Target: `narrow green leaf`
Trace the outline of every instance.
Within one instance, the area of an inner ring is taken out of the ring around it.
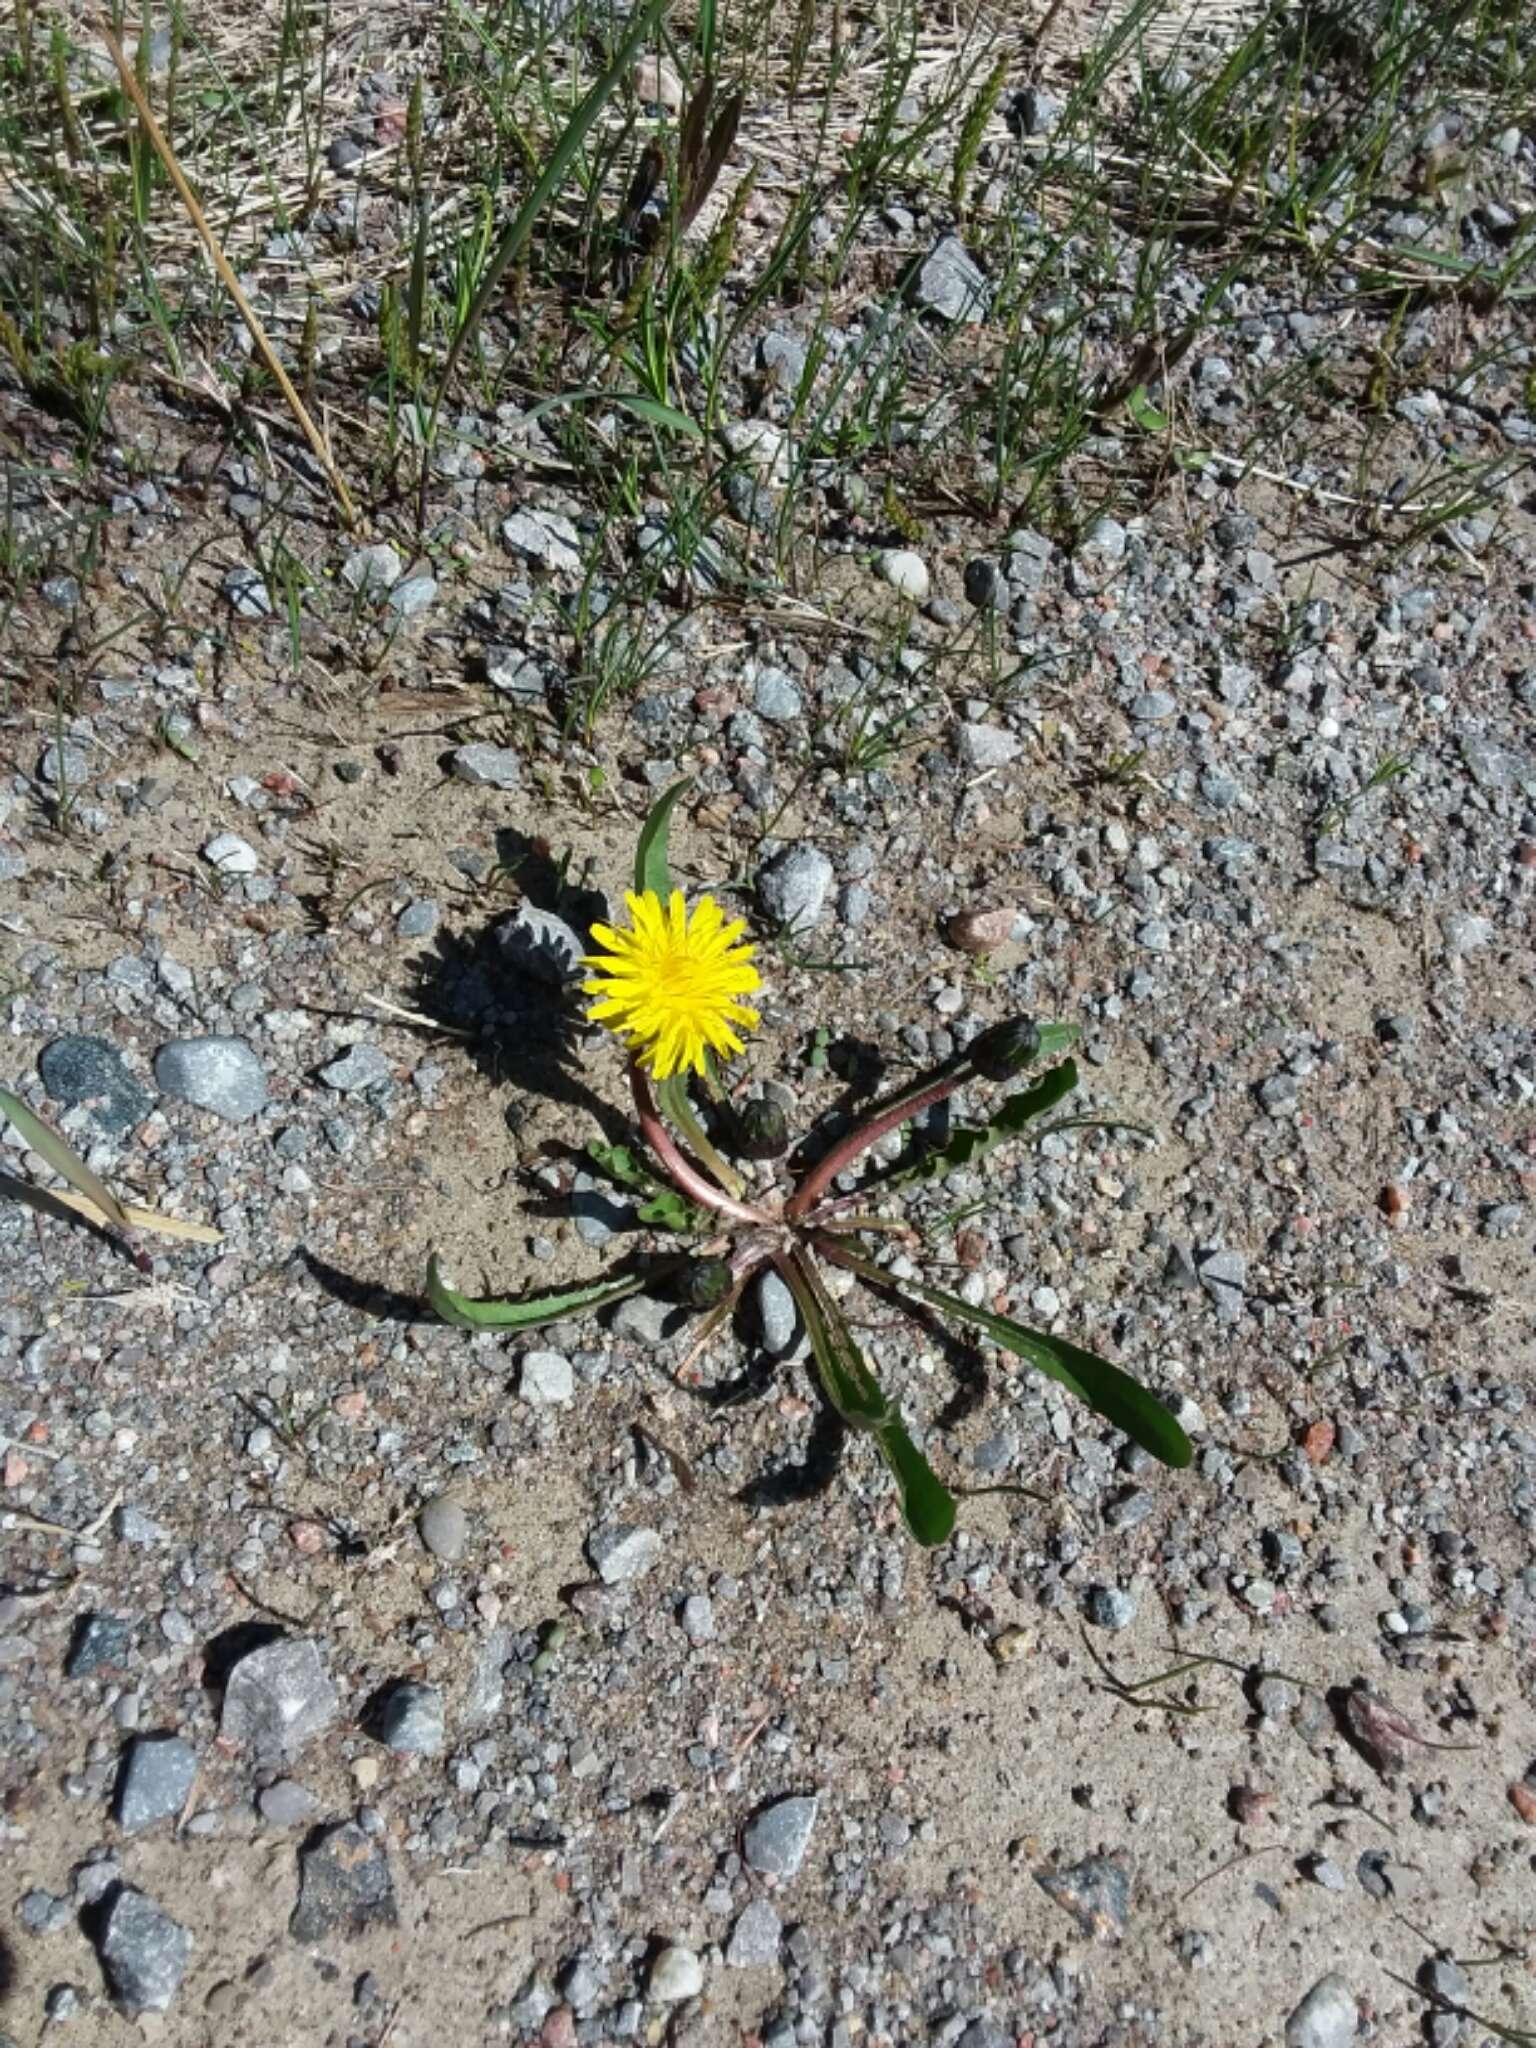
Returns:
[[[428,1262],[427,1295],[432,1309],[444,1321],[460,1328],[481,1329],[494,1328],[535,1329],[569,1316],[592,1310],[640,1291],[654,1275],[630,1274],[614,1280],[589,1283],[576,1288],[520,1301],[501,1298],[477,1301],[459,1294],[444,1283],[435,1253]]]
[[[953,1531],[957,1504],[906,1431],[896,1404],[885,1397],[835,1301],[829,1296],[809,1259],[796,1256],[779,1268],[790,1286],[808,1334],[821,1382],[831,1405],[851,1429],[871,1434],[896,1483],[903,1517],[914,1540],[928,1547],[944,1542]]]
[[[635,11],[608,67],[582,99],[558,139],[541,175],[491,253],[460,330],[451,345],[434,403],[432,427],[464,350],[492,299],[503,274],[530,238],[540,215],[562,185],[606,102],[628,77],[638,53],[665,14],[669,0],[647,0]]]
[[[665,903],[672,889],[668,850],[670,823],[673,810],[693,779],[687,776],[673,785],[653,805],[642,826],[637,843],[635,866],[635,887],[637,893],[653,892]]]
[[[1029,1088],[1006,1098],[985,1125],[958,1127],[943,1147],[893,1174],[885,1185],[921,1185],[940,1180],[958,1168],[977,1163],[1005,1140],[1020,1133],[1028,1123],[1056,1106],[1077,1084],[1079,1074],[1074,1061],[1068,1060],[1047,1072]]]
[[[915,1445],[898,1418],[874,1432],[876,1442],[899,1487],[903,1517],[912,1536],[920,1544],[929,1548],[947,1541],[954,1529],[957,1516],[957,1500],[936,1476],[922,1452]]]
[[[129,1228],[129,1219],[120,1201],[103,1180],[82,1161],[66,1141],[41,1119],[18,1096],[0,1087],[0,1110],[18,1129],[29,1146],[76,1191],[94,1202],[109,1220],[121,1228]]]
[[[1189,1465],[1193,1451],[1186,1434],[1165,1406],[1122,1369],[1075,1344],[1023,1326],[1011,1318],[971,1305],[956,1296],[916,1279],[895,1280],[875,1264],[839,1246],[838,1257],[871,1284],[899,1298],[908,1293],[960,1321],[981,1330],[1002,1348],[1019,1357],[1047,1377],[1057,1380],[1147,1451],[1174,1468]]]

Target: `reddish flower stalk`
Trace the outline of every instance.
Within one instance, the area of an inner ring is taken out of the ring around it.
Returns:
[[[973,1075],[967,1062],[962,1063],[916,1090],[899,1097],[839,1139],[805,1177],[784,1209],[787,1222],[803,1219],[832,1182],[872,1145],[902,1124],[909,1121],[945,1099]]]
[[[637,1062],[632,1060],[628,1068],[638,1122],[648,1147],[682,1193],[701,1206],[740,1222],[756,1225],[770,1225],[773,1220],[766,1213],[722,1191],[683,1155],[660,1117],[647,1076]]]

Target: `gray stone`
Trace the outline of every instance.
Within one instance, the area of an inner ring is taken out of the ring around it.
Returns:
[[[263,1821],[273,1828],[290,1828],[304,1824],[312,1817],[318,1803],[309,1789],[293,1779],[280,1779],[260,1791],[257,1802],[258,1810]]]
[[[424,1683],[406,1682],[391,1687],[378,1711],[378,1738],[396,1754],[433,1756],[442,1752],[445,1736],[445,1713],[443,1695],[438,1688]]]
[[[1292,1114],[1298,1107],[1299,1091],[1296,1079],[1291,1074],[1281,1073],[1268,1078],[1258,1088],[1258,1099],[1267,1114],[1278,1119]]]
[[[237,566],[228,570],[221,584],[222,593],[238,617],[253,619],[271,616],[274,609],[271,597],[265,582],[257,571],[245,566]]]
[[[808,1848],[819,1807],[819,1794],[798,1794],[781,1798],[760,1809],[744,1830],[741,1847],[748,1867],[760,1874],[788,1878],[798,1873]]]
[[[1127,1851],[1119,1850],[1105,1854],[1091,1856],[1065,1868],[1043,1867],[1033,1871],[1035,1880],[1051,1899],[1069,1913],[1084,1934],[1104,1942],[1117,1941],[1124,1930],[1130,1910],[1131,1864]]]
[[[462,1505],[450,1495],[439,1495],[425,1505],[418,1518],[418,1528],[424,1545],[432,1555],[446,1562],[456,1562],[463,1554],[469,1537],[469,1519]]]
[[[1008,2032],[988,2017],[979,2016],[968,2024],[956,2043],[954,2048],[1013,2048],[1017,2037],[1014,2033]]]
[[[515,790],[521,786],[522,758],[515,750],[483,742],[478,742],[457,748],[452,756],[452,770],[457,779],[472,786],[492,787],[504,790]]]
[[[604,1583],[610,1585],[628,1582],[645,1574],[659,1561],[662,1551],[661,1536],[651,1528],[632,1524],[618,1523],[604,1525],[593,1532],[588,1541],[588,1552]]]
[[[886,550],[879,557],[878,566],[881,577],[902,596],[917,604],[925,603],[930,594],[931,581],[928,569],[922,558],[910,550]]]
[[[1329,1973],[1317,1981],[1288,2017],[1285,2027],[1285,2048],[1348,2048],[1355,2038],[1359,2016],[1358,2005],[1343,1978],[1335,1973]]]
[[[562,513],[526,507],[504,521],[501,529],[503,542],[511,552],[530,562],[537,563],[553,571],[572,572],[581,568],[580,541],[576,528]]]
[[[698,1996],[703,1989],[704,1971],[701,1959],[693,1950],[677,1945],[668,1945],[658,1953],[649,1971],[647,1986],[649,1997],[655,2003],[676,2004]]]
[[[439,905],[430,899],[417,899],[403,908],[396,921],[396,930],[399,937],[410,940],[425,939],[435,933],[440,917]]]
[[[758,895],[767,914],[791,932],[808,930],[822,920],[834,879],[833,864],[819,848],[808,842],[800,842],[782,851],[758,873]]]
[[[27,1933],[40,1936],[58,1932],[70,1924],[75,1914],[69,1898],[55,1895],[42,1888],[33,1888],[24,1893],[17,1905],[17,1916]]]
[[[376,602],[383,599],[398,581],[402,573],[401,557],[388,542],[361,547],[352,553],[342,568],[341,579],[348,589],[366,600]]]
[[[1488,917],[1460,912],[1443,915],[1440,921],[1446,951],[1454,959],[1487,946],[1492,939],[1494,928],[1492,921]]]
[[[531,706],[543,703],[547,696],[550,678],[542,665],[519,650],[502,648],[487,651],[485,665],[486,679],[490,687],[519,704]]]
[[[758,348],[759,364],[780,389],[793,391],[798,387],[805,373],[808,358],[805,345],[798,337],[772,329],[761,338]]]
[[[360,1093],[380,1086],[392,1079],[391,1063],[382,1050],[368,1041],[358,1041],[337,1058],[320,1069],[319,1078],[325,1086],[339,1093]]]
[[[119,1051],[107,1041],[83,1036],[66,1036],[52,1040],[39,1055],[38,1071],[51,1100],[69,1107],[83,1106],[91,1123],[105,1135],[118,1137],[141,1122],[152,1106],[152,1099],[128,1070]]]
[[[505,1695],[507,1666],[514,1656],[513,1632],[508,1628],[499,1627],[489,1631],[477,1650],[461,1706],[461,1724],[468,1729],[481,1727],[500,1714]]]
[[[433,577],[422,575],[406,579],[395,586],[388,598],[389,608],[402,618],[409,618],[427,609],[436,601],[439,586]]]
[[[1123,1630],[1134,1621],[1137,1611],[1137,1602],[1131,1594],[1119,1588],[1095,1586],[1089,1590],[1086,1605],[1087,1618],[1095,1625],[1111,1631]]]
[[[254,848],[239,835],[232,832],[224,832],[213,837],[202,846],[202,856],[219,874],[228,878],[239,878],[256,874],[260,867],[260,857]]]
[[[299,1853],[300,1887],[298,1900],[288,1923],[291,1937],[302,1942],[318,1941],[340,1927],[356,1934],[373,1925],[395,1926],[397,1915],[391,1872],[382,1842],[370,1836],[357,1824],[348,1820],[333,1825],[306,1843]]]
[[[59,1983],[48,1989],[44,2002],[44,2017],[49,2023],[62,2024],[78,2016],[85,2004],[85,1994],[81,1987],[68,1983]]]
[[[1153,690],[1139,693],[1131,705],[1131,714],[1137,721],[1145,723],[1160,723],[1172,718],[1177,712],[1177,701],[1169,692]]]
[[[1472,1998],[1471,1983],[1464,1970],[1451,1956],[1441,1955],[1427,1961],[1420,1971],[1420,1981],[1426,1990],[1452,2006],[1466,2006]]]
[[[638,1292],[624,1299],[614,1310],[610,1323],[612,1333],[648,1349],[657,1349],[667,1343],[682,1318],[682,1311],[675,1305]]]
[[[1001,600],[1003,593],[1003,580],[994,561],[986,557],[976,557],[967,562],[964,572],[964,590],[968,602],[977,610],[995,607]]]
[[[1001,728],[982,723],[968,722],[960,725],[957,736],[957,751],[962,764],[969,769],[978,772],[1002,767],[1013,761],[1021,753],[1022,742],[1014,735]]]
[[[952,323],[980,320],[985,315],[990,299],[990,285],[960,240],[955,235],[945,235],[938,241],[918,268],[911,292],[918,305]]]
[[[1247,1264],[1245,1255],[1235,1250],[1215,1249],[1199,1255],[1198,1273],[1201,1284],[1216,1298],[1227,1296],[1241,1299],[1246,1290]]]
[[[521,1362],[519,1389],[523,1399],[535,1406],[553,1405],[569,1403],[574,1397],[574,1376],[570,1360],[562,1354],[551,1350],[536,1350],[525,1354]]]
[[[756,714],[772,723],[791,724],[803,714],[803,701],[801,693],[790,676],[782,669],[769,667],[760,671],[755,682],[753,703]]]
[[[1017,93],[1012,101],[1012,109],[1018,132],[1025,137],[1049,135],[1055,131],[1065,111],[1065,102],[1037,86],[1029,86]]]
[[[179,1816],[185,1807],[197,1772],[197,1755],[190,1745],[172,1733],[137,1736],[126,1746],[119,1767],[114,1796],[114,1818],[125,1833],[133,1834],[164,1819]]]
[[[634,1216],[631,1206],[615,1198],[588,1173],[578,1170],[573,1181],[570,1206],[578,1235],[584,1243],[596,1247],[606,1244],[616,1232],[633,1228]]]
[[[515,966],[554,988],[563,988],[583,974],[582,959],[588,947],[572,925],[555,914],[524,903],[513,917],[497,928],[497,945]]]
[[[773,1357],[786,1357],[793,1350],[799,1328],[798,1316],[793,1296],[788,1286],[778,1273],[770,1270],[763,1273],[757,1282],[755,1296],[761,1334],[765,1350]]]
[[[168,2009],[181,1983],[194,1945],[192,1935],[143,1892],[124,1886],[108,1902],[94,1938],[108,1986],[119,2007],[130,2017],[146,2012],[159,2012]]]
[[[724,1961],[728,1967],[741,1969],[770,1966],[778,1961],[782,1932],[782,1921],[770,1900],[760,1897],[750,1902],[737,1918],[724,1952]]]
[[[266,1076],[260,1059],[246,1041],[236,1037],[212,1036],[170,1041],[159,1050],[154,1061],[155,1077],[163,1093],[236,1123],[256,1116],[268,1103]]]
[[[712,1640],[715,1633],[715,1621],[712,1603],[706,1594],[693,1594],[684,1601],[679,1612],[679,1622],[690,1642],[699,1645]]]
[[[309,1638],[284,1638],[259,1647],[240,1659],[229,1673],[220,1720],[220,1740],[253,1751],[258,1761],[273,1762],[292,1755],[331,1725],[339,1709],[338,1693],[323,1665],[317,1643]]]

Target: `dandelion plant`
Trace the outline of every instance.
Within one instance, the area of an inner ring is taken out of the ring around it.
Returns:
[[[983,1031],[968,1047],[870,1108],[856,1125],[826,1146],[794,1181],[751,1187],[730,1159],[778,1158],[788,1150],[783,1118],[765,1101],[732,1109],[718,1071],[761,1020],[746,999],[762,985],[743,921],[730,922],[708,894],[690,907],[671,881],[667,853],[669,818],[685,784],[678,784],[656,804],[640,833],[627,927],[593,925],[598,952],[586,957],[588,1018],[622,1037],[640,1151],[603,1143],[587,1148],[606,1175],[641,1193],[640,1223],[703,1245],[634,1271],[526,1299],[471,1300],[446,1286],[434,1257],[429,1266],[428,1297],[436,1314],[458,1327],[527,1330],[610,1304],[666,1276],[703,1318],[680,1372],[687,1372],[731,1318],[748,1284],[775,1271],[788,1288],[806,1332],[823,1394],[846,1426],[870,1436],[890,1471],[907,1528],[922,1545],[941,1544],[953,1531],[958,1505],[904,1425],[899,1404],[881,1388],[824,1276],[835,1265],[915,1317],[933,1311],[977,1333],[1059,1383],[1167,1465],[1184,1467],[1192,1454],[1185,1434],[1169,1411],[1126,1372],[1082,1347],[965,1300],[925,1280],[881,1265],[875,1251],[880,1238],[917,1241],[903,1216],[870,1208],[874,1201],[976,1164],[1060,1103],[1077,1084],[1073,1027],[1007,1019]],[[944,1145],[846,1186],[875,1146],[975,1081],[1006,1085],[1047,1059],[1056,1062],[1001,1100],[983,1124],[955,1129]],[[719,1114],[716,1144],[690,1094],[698,1082]]]

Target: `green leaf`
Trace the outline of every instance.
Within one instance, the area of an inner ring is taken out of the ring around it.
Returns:
[[[524,430],[552,411],[598,402],[625,410],[655,426],[703,440],[705,431],[692,418],[671,406],[642,393],[616,393],[601,387],[592,387],[558,394],[541,402],[519,417],[519,429]]]
[[[612,1280],[589,1283],[573,1289],[520,1301],[502,1298],[478,1301],[458,1294],[444,1283],[435,1253],[428,1262],[427,1295],[432,1309],[442,1320],[457,1327],[475,1329],[501,1328],[535,1329],[569,1316],[592,1310],[640,1291],[654,1275],[630,1274]]]
[[[1137,426],[1150,433],[1163,433],[1169,428],[1169,417],[1152,402],[1146,384],[1138,384],[1128,395],[1125,402],[1127,411]]]
[[[893,1174],[885,1185],[920,1185],[939,1180],[958,1168],[977,1163],[1008,1138],[1018,1135],[1030,1121],[1051,1110],[1077,1085],[1078,1073],[1075,1063],[1069,1059],[1041,1076],[1031,1087],[1006,1098],[985,1125],[959,1127],[943,1147]]]
[[[1078,1042],[1081,1036],[1080,1026],[1069,1023],[1050,1023],[1039,1026],[1039,1043],[1036,1058],[1056,1057],[1070,1051]]]
[[[819,1376],[830,1404],[850,1428],[871,1435],[896,1482],[903,1518],[914,1539],[927,1547],[944,1542],[954,1530],[957,1504],[906,1431],[897,1405],[886,1398],[867,1364],[841,1312],[808,1259],[794,1255],[779,1269],[789,1284],[809,1336]]]
[[[121,1228],[129,1228],[129,1219],[120,1201],[103,1180],[82,1161],[67,1142],[39,1117],[18,1096],[0,1087],[0,1110],[19,1130],[30,1148],[46,1161],[70,1186],[96,1204],[109,1220]]]
[[[714,1228],[716,1220],[707,1212],[691,1203],[677,1191],[662,1187],[637,1207],[637,1218],[642,1223],[682,1233],[695,1234]]]
[[[681,1232],[694,1233],[715,1228],[715,1219],[636,1162],[628,1148],[593,1140],[586,1148],[587,1155],[599,1169],[618,1185],[644,1192],[648,1198],[636,1210],[637,1219],[643,1223]]]
[[[1191,1462],[1192,1448],[1184,1431],[1164,1405],[1124,1371],[1077,1345],[1019,1324],[1010,1318],[969,1304],[955,1296],[916,1279],[895,1280],[876,1265],[839,1246],[840,1259],[873,1285],[898,1297],[909,1294],[962,1322],[982,1330],[1000,1347],[1021,1358],[1045,1376],[1058,1381],[1150,1453],[1172,1467],[1183,1468]]]
[[[646,1188],[655,1185],[654,1177],[639,1166],[628,1148],[599,1141],[590,1141],[585,1148],[587,1156],[598,1169],[620,1186]]]
[[[645,819],[637,842],[635,866],[636,893],[654,892],[665,905],[673,887],[668,860],[668,842],[672,811],[692,780],[689,776],[678,781],[659,798]]]
[[[957,1501],[934,1473],[924,1455],[912,1441],[898,1417],[873,1432],[875,1440],[899,1487],[903,1517],[911,1534],[918,1543],[929,1548],[947,1541],[953,1532],[957,1516]]]

